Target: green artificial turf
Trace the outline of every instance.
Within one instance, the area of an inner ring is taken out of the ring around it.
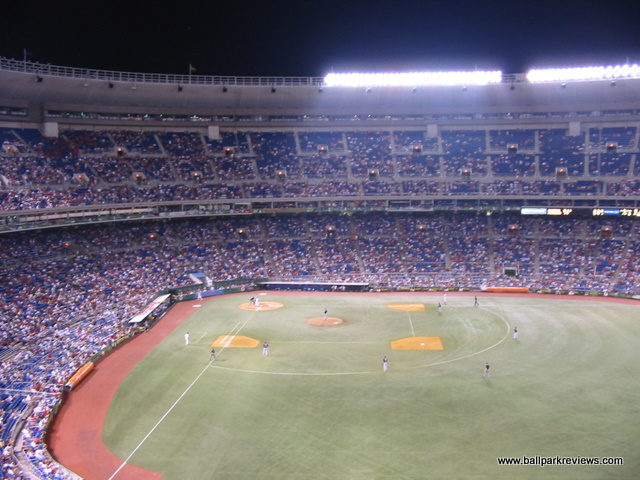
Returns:
[[[547,296],[511,297],[480,297],[481,307],[473,308],[473,297],[450,294],[441,316],[436,309],[441,295],[289,295],[267,293],[260,300],[280,302],[284,307],[268,311],[246,311],[237,307],[248,299],[241,296],[211,297],[132,371],[117,393],[105,422],[104,443],[121,459],[163,474],[165,480],[259,480],[490,479],[640,479],[640,384],[635,373],[640,363],[640,324],[637,306]],[[497,457],[624,457],[623,466],[498,466]],[[389,342],[410,336],[440,336],[444,350],[392,350]],[[257,348],[217,348],[218,361],[209,362],[210,344],[221,335],[240,334],[260,341]],[[306,320],[321,316],[324,309],[345,322],[335,326],[311,326]],[[426,311],[403,311],[387,306],[400,303],[424,303]],[[485,361],[491,363],[491,378],[482,378]],[[269,357],[263,356],[261,345],[266,339],[270,345]],[[382,356],[389,357],[389,372],[382,372]],[[513,326],[519,326],[519,341],[512,340]],[[190,332],[191,345],[184,346],[184,332]]]

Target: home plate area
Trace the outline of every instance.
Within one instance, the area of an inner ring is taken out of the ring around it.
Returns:
[[[315,317],[307,320],[308,325],[321,326],[333,326],[342,324],[344,321],[343,319],[336,317]]]
[[[440,337],[408,337],[397,340],[391,342],[391,348],[397,350],[443,350],[443,346]]]

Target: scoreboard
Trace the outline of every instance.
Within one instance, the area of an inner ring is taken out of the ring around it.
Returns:
[[[562,217],[593,217],[614,216],[640,218],[640,208],[584,208],[562,207],[522,207],[520,210],[521,215],[561,216]]]

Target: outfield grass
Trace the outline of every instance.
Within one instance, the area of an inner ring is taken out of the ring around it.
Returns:
[[[473,308],[473,297],[450,294],[441,317],[436,309],[441,296],[418,295],[290,295],[270,293],[259,298],[282,303],[284,307],[269,311],[248,311],[237,308],[250,296],[215,297],[203,302],[183,324],[136,367],[120,387],[105,423],[104,442],[119,458],[163,474],[165,480],[301,479],[306,480],[438,479],[640,479],[640,387],[636,373],[640,360],[640,324],[637,306],[547,296],[511,297],[480,297],[481,307]],[[498,466],[497,456],[624,457],[624,466]],[[219,360],[209,363],[210,345],[219,335],[241,334],[270,344],[270,356],[262,357],[262,348],[216,348]],[[444,350],[391,350],[390,341],[413,336],[439,336]],[[330,316],[344,319],[342,325],[322,327],[307,324],[308,318],[321,317],[326,306]],[[423,303],[426,311],[406,311],[389,308],[388,304]],[[491,364],[491,379],[482,379],[485,361]],[[390,358],[389,372],[382,373],[382,356]],[[513,326],[520,328],[519,341],[511,339]],[[192,345],[184,346],[184,332],[189,331]]]

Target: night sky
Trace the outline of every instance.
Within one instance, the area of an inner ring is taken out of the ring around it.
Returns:
[[[22,59],[24,48],[31,53],[30,60],[64,66],[135,72],[187,74],[189,63],[196,68],[195,75],[269,76],[322,76],[332,71],[398,71],[500,69],[505,73],[523,73],[534,67],[605,65],[640,62],[640,6],[623,2],[549,1],[408,1],[259,1],[123,2],[119,1],[51,2],[46,6],[16,0],[3,4],[0,32],[0,56]]]

